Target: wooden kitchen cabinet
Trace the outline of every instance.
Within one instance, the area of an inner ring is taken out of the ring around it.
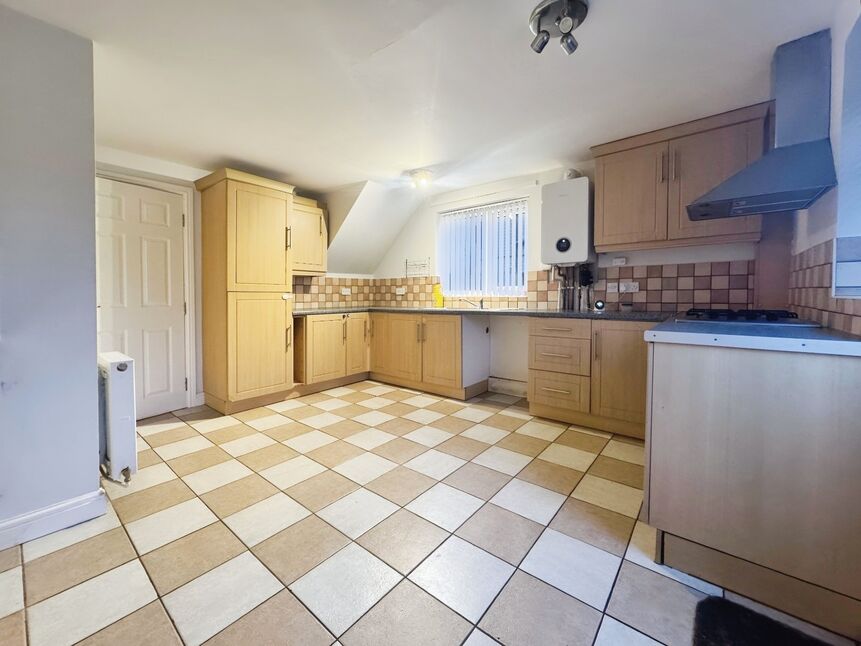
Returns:
[[[305,383],[315,383],[345,376],[346,372],[347,347],[346,342],[346,316],[341,314],[307,316],[305,320]]]
[[[423,383],[452,388],[461,388],[461,316],[436,315],[422,316],[421,331],[422,365],[422,378]]]
[[[384,374],[389,374],[390,338],[390,319],[388,314],[380,313],[371,313],[369,317],[370,333],[370,370],[373,373]]]
[[[298,275],[318,275],[325,274],[327,270],[327,258],[328,234],[324,211],[318,205],[316,201],[306,198],[294,196],[292,204],[291,242],[292,252],[292,270]]]
[[[594,147],[592,151],[595,158],[595,227],[594,240],[596,251],[603,252],[759,240],[761,233],[761,216],[750,216],[695,222],[688,219],[686,206],[760,157],[766,148],[766,124],[770,103],[764,103]]]
[[[591,414],[641,424],[645,423],[647,367],[648,360],[647,345],[644,339],[644,332],[655,324],[626,321],[592,321],[593,339],[593,351],[591,377]]]
[[[347,315],[346,322],[346,375],[353,375],[370,371],[370,342],[369,317],[368,313],[352,313]]]
[[[388,376],[416,383],[422,381],[422,354],[421,335],[422,315],[408,314],[388,313],[388,343],[385,351],[386,355],[386,372]]]

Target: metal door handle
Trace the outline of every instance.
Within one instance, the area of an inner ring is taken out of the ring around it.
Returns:
[[[292,344],[292,325],[286,328],[285,333],[286,351],[290,351],[289,350]]]
[[[286,227],[285,248],[288,250],[292,248],[292,227]]]
[[[594,334],[594,338],[593,342],[594,348],[594,359],[597,360],[599,359],[599,332],[595,330]]]
[[[417,323],[417,341],[419,344],[422,340],[421,335],[421,322]]]
[[[671,180],[675,181],[680,178],[679,168],[680,166],[680,155],[678,150],[673,152],[671,159]]]
[[[319,219],[319,235],[322,236],[323,231],[322,233],[323,216],[324,215],[320,214]]]
[[[347,326],[346,315],[342,323],[342,342],[345,342],[347,337]]]
[[[661,156],[660,183],[665,183],[667,178],[666,177],[666,168],[668,164],[668,156],[666,151],[662,151]]]
[[[572,393],[569,391],[564,390],[545,387],[542,387],[542,390],[555,393],[569,395]]]
[[[540,354],[543,356],[553,357],[557,358],[561,358],[570,359],[572,355],[569,355],[554,353],[541,352]]]
[[[570,330],[571,329],[567,328],[549,327],[545,327],[541,330],[548,331],[569,332]]]

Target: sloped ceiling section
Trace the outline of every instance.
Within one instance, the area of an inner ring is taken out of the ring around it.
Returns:
[[[400,231],[416,210],[423,195],[410,186],[387,186],[381,183],[369,181],[360,185],[356,185],[324,195],[323,200],[329,209],[330,237],[328,256],[328,272],[335,274],[372,274]]]

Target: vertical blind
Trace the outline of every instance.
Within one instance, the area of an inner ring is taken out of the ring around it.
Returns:
[[[440,218],[438,256],[444,294],[455,296],[486,295],[494,296],[521,295],[526,294],[526,245],[527,199],[518,199],[443,213]]]

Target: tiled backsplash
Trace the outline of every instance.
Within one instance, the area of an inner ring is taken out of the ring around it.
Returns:
[[[793,256],[790,277],[790,306],[800,317],[815,320],[828,327],[859,335],[861,335],[861,299],[834,299],[831,294],[833,241],[828,241]]]
[[[351,278],[325,276],[296,276],[293,281],[295,306],[297,310],[320,309],[339,307],[367,307],[374,306],[397,307],[430,307],[432,303],[432,290],[435,283],[439,282],[437,277],[424,277],[393,279]],[[404,287],[406,291],[404,295],[395,294],[397,287]],[[342,294],[341,289],[349,289],[349,294]]]

